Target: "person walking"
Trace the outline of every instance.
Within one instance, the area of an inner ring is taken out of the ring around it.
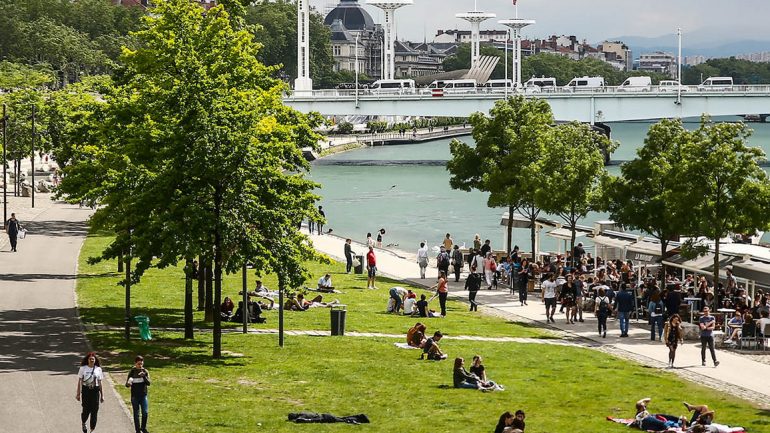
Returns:
[[[470,311],[477,311],[477,304],[475,300],[478,292],[481,286],[481,276],[476,272],[476,268],[474,266],[471,270],[471,272],[466,279],[465,288],[469,293]]]
[[[148,388],[150,385],[150,376],[148,370],[144,368],[144,358],[141,356],[136,356],[134,365],[129,372],[125,385],[131,388],[131,402],[133,413],[133,419],[136,433],[148,433],[147,429],[148,413]],[[141,412],[141,423],[140,420],[140,410]]]
[[[463,253],[460,250],[458,245],[454,245],[451,259],[451,263],[453,267],[455,276],[455,282],[459,282],[461,272],[463,267],[464,259]]]
[[[553,317],[556,307],[557,295],[556,291],[558,286],[555,274],[551,273],[546,281],[542,283],[543,297],[543,302],[545,306],[547,322],[555,323]]]
[[[452,238],[450,233],[446,233],[445,238],[442,244],[447,251],[451,250],[451,249],[454,244],[454,242]]]
[[[353,259],[354,253],[352,250],[352,239],[348,238],[345,242],[344,249],[344,255],[346,259],[346,273],[349,275],[353,266]]]
[[[439,278],[442,272],[445,276],[448,275],[448,269],[451,261],[449,253],[446,248],[442,245],[439,253],[436,257]]]
[[[519,301],[522,306],[527,305],[528,285],[530,268],[528,260],[524,259],[521,263],[521,268],[518,272],[518,276],[517,280]]]
[[[657,330],[658,340],[662,339],[663,332],[664,318],[663,312],[664,304],[659,298],[658,301],[650,302],[651,309],[649,311],[651,330],[651,340],[655,342],[656,328],[657,326]]]
[[[602,338],[606,338],[607,324],[606,326],[607,319],[611,313],[611,304],[609,299],[606,295],[605,287],[601,286],[598,291],[598,295],[595,300],[595,310],[594,312],[598,320],[598,331]]]
[[[429,260],[428,249],[425,242],[421,242],[420,247],[417,251],[417,261],[420,271],[420,278],[425,279],[426,270],[429,264]]]
[[[710,309],[708,306],[704,306],[703,310],[703,314],[699,319],[700,336],[701,346],[701,352],[702,366],[706,366],[706,347],[708,346],[714,366],[715,367],[719,366],[719,362],[716,358],[714,343],[713,331],[716,323],[715,317],[710,314]]]
[[[375,283],[376,273],[376,258],[373,247],[369,245],[369,250],[366,256],[368,276],[368,284],[367,289],[376,289]]]
[[[441,313],[441,317],[446,317],[446,302],[448,294],[447,280],[447,276],[446,272],[441,271],[439,277],[437,284],[428,289],[429,290],[435,289],[436,293],[431,299],[438,297],[439,299]]]
[[[11,217],[9,219],[6,223],[6,232],[9,238],[12,252],[17,252],[17,241],[19,232],[23,229],[19,222],[16,218],[15,213],[11,213]]]
[[[316,226],[318,235],[322,235],[323,233],[323,227],[325,219],[325,213],[322,206],[318,206],[318,212],[321,218],[317,221]]]
[[[664,341],[669,350],[669,355],[668,368],[674,368],[675,355],[679,344],[683,342],[683,330],[681,324],[681,317],[677,314],[673,314],[669,318],[664,327]]]
[[[634,297],[632,293],[627,290],[627,283],[621,283],[620,290],[615,297],[615,302],[614,309],[616,310],[621,333],[619,337],[628,337],[630,315],[634,308]]]
[[[94,352],[90,352],[82,359],[78,374],[78,383],[76,393],[76,400],[81,402],[82,408],[81,417],[82,429],[83,433],[87,433],[86,421],[90,420],[90,431],[93,432],[97,424],[97,417],[100,403],[104,402],[102,383],[104,377],[98,358]]]

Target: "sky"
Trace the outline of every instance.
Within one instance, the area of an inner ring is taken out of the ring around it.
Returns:
[[[770,40],[770,27],[766,24],[770,13],[770,0],[644,0],[588,0],[581,2],[573,0],[518,0],[519,17],[536,20],[536,24],[524,30],[523,35],[530,38],[541,38],[553,34],[575,35],[580,39],[596,42],[619,36],[643,36],[654,37],[676,33],[676,28],[681,26],[685,39],[688,32],[699,32],[699,38],[712,38],[716,41],[746,39]],[[414,4],[400,8],[396,13],[398,38],[415,41],[432,40],[438,29],[470,29],[469,24],[456,18],[455,13],[474,10],[474,0],[414,0]],[[480,11],[496,13],[498,18],[482,23],[482,29],[502,29],[497,20],[515,17],[512,0],[476,0]],[[311,0],[311,4],[323,12],[326,5],[335,4],[337,0]],[[369,6],[365,6],[376,22],[381,23],[383,15],[380,10]],[[367,0],[359,0],[363,5]]]

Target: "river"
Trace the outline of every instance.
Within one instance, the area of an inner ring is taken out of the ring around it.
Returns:
[[[313,165],[309,178],[323,185],[318,191],[328,221],[327,228],[332,228],[335,234],[363,242],[368,231],[373,234],[381,228],[385,228],[384,244],[398,244],[398,249],[409,251],[416,249],[421,240],[427,240],[429,245],[438,245],[446,233],[451,233],[456,243],[471,245],[474,234],[491,239],[494,248],[504,248],[504,228],[499,225],[504,209],[486,207],[487,194],[477,191],[466,192],[454,190],[449,186],[449,175],[443,164],[450,156],[448,139],[417,144],[363,148],[327,157]],[[651,122],[624,122],[610,124],[613,140],[620,141],[620,145],[611,159],[623,161],[633,159],[636,149],[641,147]],[[751,123],[754,134],[749,141],[751,145],[760,147],[770,155],[770,124]],[[514,229],[513,241],[525,250],[529,250],[529,230]],[[541,249],[555,251],[561,246],[553,239],[543,235]],[[607,214],[591,213],[582,224],[608,218]],[[685,123],[687,128],[698,128],[697,118]],[[619,174],[619,166],[609,166],[608,171],[613,174]],[[734,120],[729,117],[718,120]]]

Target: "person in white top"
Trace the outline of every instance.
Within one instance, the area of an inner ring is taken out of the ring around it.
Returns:
[[[90,431],[94,432],[97,422],[97,416],[100,402],[104,402],[102,386],[102,382],[104,377],[99,361],[94,352],[90,352],[82,359],[78,374],[78,383],[76,393],[76,400],[80,401],[82,406],[81,420],[83,433],[87,433],[86,421],[90,419]]]
[[[426,268],[427,268],[429,264],[429,260],[428,249],[425,241],[420,243],[420,247],[417,251],[417,262],[419,266],[420,270],[420,278],[425,279]]]
[[[319,278],[317,285],[319,290],[324,291],[332,292],[334,290],[331,277],[328,273],[323,276],[323,277]]]
[[[559,284],[557,282],[554,274],[552,272],[549,276],[548,280],[542,283],[543,297],[543,301],[545,304],[546,314],[547,318],[547,322],[554,322],[553,316],[555,312],[556,304],[557,288]]]

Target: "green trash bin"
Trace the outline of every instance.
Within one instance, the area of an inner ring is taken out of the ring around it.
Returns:
[[[139,315],[134,317],[134,319],[137,323],[139,328],[140,336],[143,341],[150,341],[152,338],[149,326],[149,317],[143,315]]]

